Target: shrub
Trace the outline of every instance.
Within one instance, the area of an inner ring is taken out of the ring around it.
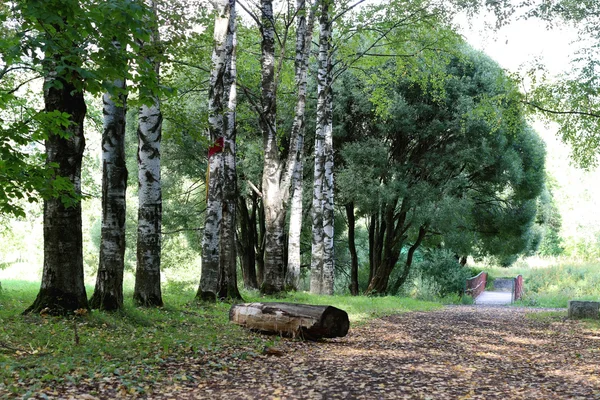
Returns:
[[[471,269],[462,267],[457,261],[453,254],[443,251],[429,251],[423,261],[416,265],[416,269],[420,272],[422,280],[428,281],[429,280],[436,284],[439,289],[439,297],[445,297],[452,294],[461,295],[464,291],[467,278],[474,276]]]

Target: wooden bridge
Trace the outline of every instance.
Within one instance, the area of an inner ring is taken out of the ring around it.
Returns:
[[[475,304],[486,305],[503,305],[510,304],[522,297],[523,291],[523,278],[521,274],[514,278],[498,278],[494,280],[494,291],[485,291],[488,276],[486,272],[482,272],[476,276],[467,280],[466,287],[466,293],[474,298]]]

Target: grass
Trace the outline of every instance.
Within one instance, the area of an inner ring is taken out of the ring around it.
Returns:
[[[596,301],[600,300],[600,264],[559,259],[551,259],[544,262],[535,259],[522,261],[509,268],[486,268],[492,278],[501,277],[514,277],[520,274],[524,277],[524,298],[516,305],[527,306],[561,308],[567,308],[569,300],[591,300]]]
[[[162,308],[144,309],[134,307],[131,301],[131,292],[126,293],[126,303],[123,312],[111,313],[95,311],[85,316],[57,317],[34,315],[21,316],[21,312],[33,302],[39,288],[39,283],[3,280],[0,295],[0,397],[12,395],[27,398],[31,393],[60,384],[85,384],[92,381],[104,380],[128,396],[143,395],[155,385],[166,380],[187,380],[187,376],[171,376],[165,374],[164,367],[170,363],[188,362],[192,359],[203,359],[207,366],[214,368],[224,368],[238,360],[256,356],[264,347],[273,345],[278,338],[252,333],[228,322],[229,303],[204,304],[193,301],[195,292],[180,285],[165,285],[163,296],[166,306]],[[282,301],[333,305],[348,311],[352,325],[365,323],[371,318],[409,311],[425,311],[439,308],[441,304],[394,297],[380,297],[314,296],[304,293],[297,293],[281,298],[263,298],[256,292],[244,292],[246,301]]]

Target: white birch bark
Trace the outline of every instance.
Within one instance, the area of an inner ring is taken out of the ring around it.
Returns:
[[[227,96],[227,107],[224,118],[223,178],[223,206],[220,244],[221,248],[220,254],[221,272],[224,278],[221,283],[221,297],[232,299],[242,299],[237,287],[237,273],[236,220],[237,188],[236,155],[236,117],[237,95],[236,81],[237,77],[236,50],[237,45],[235,0],[228,0],[230,11],[228,26],[226,51],[228,60],[224,79],[225,85],[224,91]]]
[[[332,135],[331,50],[332,25],[330,15],[330,0],[324,0],[321,4],[319,48],[317,119],[315,142],[315,159],[313,193],[313,207],[312,211],[313,225],[311,264],[311,292],[318,294],[333,294],[333,203],[333,156]]]
[[[262,185],[266,232],[265,236],[264,277],[260,292],[271,294],[282,291],[284,282],[284,245],[285,211],[286,192],[290,190],[281,181],[283,166],[280,157],[277,139],[276,110],[275,55],[275,33],[273,7],[272,0],[261,0],[261,7],[261,90],[262,108],[259,122],[263,136],[264,162]]]
[[[153,103],[149,105],[142,105],[139,111],[138,144],[138,199],[137,262],[134,292],[134,300],[138,305],[147,306],[163,306],[160,283],[161,247],[162,198],[160,158],[162,125],[162,116],[159,99],[153,95]],[[147,46],[157,46],[160,41],[156,24],[157,18],[156,3],[149,1],[148,6],[153,10],[154,20],[150,23],[154,25],[151,41]],[[160,63],[154,59],[149,59],[153,66],[158,80],[160,70]]]
[[[231,8],[229,0],[221,0],[214,5],[217,7],[215,19],[214,36],[214,44],[212,56],[212,66],[209,91],[209,136],[215,147],[209,153],[208,163],[209,173],[206,215],[202,246],[202,266],[200,284],[197,297],[206,301],[214,301],[221,295],[221,284],[224,278],[221,269],[221,238],[223,218],[223,150],[217,147],[225,143],[224,97],[226,88],[225,77],[227,68],[230,64],[231,50],[228,50],[228,36]]]
[[[125,151],[125,138],[126,94],[120,94],[116,103],[110,93],[105,93],[103,97],[103,108],[104,122],[102,140],[102,155],[103,169],[102,192],[102,222],[99,264],[95,289],[90,302],[90,307],[95,309],[112,310],[123,308],[123,284],[124,262],[127,173]],[[125,91],[125,80],[115,80],[114,87],[119,90]]]
[[[303,171],[304,140],[305,128],[305,111],[308,63],[310,51],[315,14],[315,9],[309,1],[309,15],[306,19],[306,0],[297,0],[298,17],[296,43],[295,74],[297,89],[297,101],[292,129],[292,150],[288,159],[289,171],[294,170],[291,179],[291,190],[290,215],[288,237],[288,260],[286,274],[286,288],[292,290],[298,290],[301,264],[300,243],[302,223]]]
[[[334,166],[333,137],[333,104],[331,70],[331,61],[328,66],[327,80],[328,84],[325,107],[325,124],[323,128],[324,144],[323,154],[324,152],[323,207],[323,269],[321,291],[322,294],[333,295],[334,291],[334,274],[335,270],[334,257],[334,178],[333,170]]]

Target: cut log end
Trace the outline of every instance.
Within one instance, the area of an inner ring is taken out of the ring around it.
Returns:
[[[229,317],[230,321],[241,326],[258,331],[290,337],[314,340],[325,338],[343,337],[348,333],[349,327],[348,315],[345,311],[332,306],[324,306],[288,303],[248,303],[231,306]]]

